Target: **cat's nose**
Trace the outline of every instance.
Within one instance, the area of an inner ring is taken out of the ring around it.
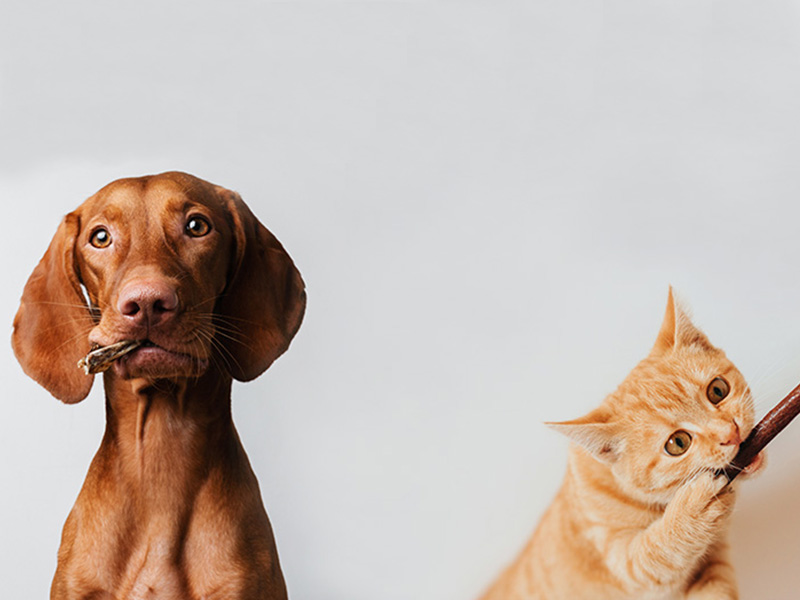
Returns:
[[[721,441],[721,445],[725,446],[730,445],[739,445],[742,441],[738,425],[735,421],[730,424],[727,432],[720,437],[726,441]]]

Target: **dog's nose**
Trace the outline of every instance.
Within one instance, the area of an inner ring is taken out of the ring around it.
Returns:
[[[172,286],[165,282],[156,280],[140,280],[127,283],[118,297],[117,308],[121,314],[138,326],[155,326],[160,325],[173,318],[177,311],[179,304],[176,292]]]

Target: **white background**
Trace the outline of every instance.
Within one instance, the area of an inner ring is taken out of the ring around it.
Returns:
[[[289,351],[260,380],[234,388],[235,419],[262,486],[291,596],[296,600],[451,600],[474,598],[519,550],[560,484],[567,444],[540,422],[577,417],[599,403],[647,352],[658,331],[670,282],[692,306],[697,322],[746,374],[759,400],[759,417],[800,379],[800,208],[800,5],[796,2],[630,2],[425,3],[373,2],[4,2],[0,11],[0,198],[3,208],[1,312],[8,336],[23,285],[63,216],[104,184],[119,177],[181,169],[237,190],[292,254],[308,285],[307,318]],[[46,598],[63,524],[104,430],[100,385],[80,406],[62,406],[20,371],[7,343],[0,346],[3,409],[0,421],[0,577],[4,599]],[[800,587],[800,424],[774,441],[766,474],[743,485],[732,538],[744,598],[791,599]]]

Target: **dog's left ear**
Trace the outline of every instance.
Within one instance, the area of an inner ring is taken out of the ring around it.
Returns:
[[[57,398],[67,403],[75,403],[85,398],[91,389],[94,377],[85,374],[77,365],[78,360],[90,351],[88,334],[93,325],[91,314],[83,296],[74,261],[74,248],[79,226],[79,216],[71,212],[61,223],[45,254],[27,281],[14,322],[12,345],[16,356],[24,371]]]
[[[306,304],[305,286],[302,277],[291,259],[277,239],[259,222],[237,193],[217,186],[217,192],[226,204],[234,230],[235,244],[234,261],[226,288],[216,307],[224,334],[218,338],[226,351],[221,361],[227,365],[232,377],[240,381],[249,381],[264,372],[287,348],[301,324]]]

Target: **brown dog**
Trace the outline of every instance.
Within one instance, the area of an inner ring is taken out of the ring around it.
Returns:
[[[27,282],[14,324],[13,348],[25,372],[65,403],[76,403],[87,396],[94,380],[76,365],[94,346],[105,346],[125,340],[141,340],[142,346],[116,361],[105,374],[107,429],[76,503],[65,524],[51,594],[52,599],[270,599],[287,598],[270,525],[261,500],[259,488],[232,422],[230,396],[232,377],[243,382],[257,377],[287,348],[302,320],[306,296],[301,276],[279,242],[259,222],[237,194],[186,174],[173,172],[154,176],[119,180],[109,184],[64,218],[49,248]]]

